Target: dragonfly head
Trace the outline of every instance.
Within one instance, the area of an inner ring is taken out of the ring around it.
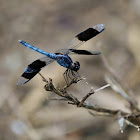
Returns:
[[[80,63],[77,61],[73,62],[72,62],[70,66],[70,69],[76,71],[78,71],[80,67]]]

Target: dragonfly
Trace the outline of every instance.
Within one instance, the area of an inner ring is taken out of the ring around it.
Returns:
[[[105,30],[105,24],[99,24],[89,28],[78,34],[73,38],[69,44],[66,49],[61,49],[59,50],[54,53],[50,53],[40,49],[22,40],[19,40],[20,43],[26,47],[42,54],[46,56],[34,61],[30,64],[28,65],[19,79],[17,83],[17,85],[21,85],[25,84],[30,81],[33,77],[41,71],[41,69],[55,61],[61,66],[65,67],[66,69],[66,70],[63,74],[65,80],[67,85],[69,84],[69,80],[75,79],[76,80],[81,77],[80,76],[78,72],[78,71],[80,68],[80,63],[77,61],[73,62],[69,54],[88,55],[98,55],[102,53],[98,51],[81,50],[77,49],[79,47],[84,43],[89,40],[91,39]]]

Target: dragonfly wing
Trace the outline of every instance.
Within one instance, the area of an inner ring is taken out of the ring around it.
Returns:
[[[21,85],[26,83],[32,79],[36,74],[40,72],[42,68],[53,62],[54,62],[54,60],[48,57],[45,57],[38,59],[33,62],[27,66],[27,67],[24,71],[24,72],[19,79],[17,83],[17,85]]]
[[[70,43],[68,46],[68,48],[75,49],[82,45],[84,43],[97,35],[105,30],[105,24],[99,24],[94,26],[90,28],[89,28],[86,30],[82,32],[75,36],[75,37]]]
[[[93,51],[83,50],[69,49],[71,52],[82,55],[98,55],[102,53],[98,51]]]
[[[75,36],[75,39],[74,37],[66,48],[68,48],[66,49],[62,49],[57,51],[56,53],[68,54],[72,52],[72,51],[68,49],[70,49],[75,49],[82,45],[83,44],[87,41],[94,37],[105,30],[105,24],[99,24],[94,26],[90,28],[89,28],[86,30],[82,32]]]
[[[71,51],[68,49],[60,49],[56,51],[55,50],[55,54],[69,54]]]

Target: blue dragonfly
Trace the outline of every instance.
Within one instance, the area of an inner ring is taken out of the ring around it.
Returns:
[[[66,68],[67,68],[63,75],[67,85],[69,84],[69,79],[74,79],[76,80],[81,77],[80,76],[78,72],[78,71],[80,67],[80,63],[77,61],[73,62],[70,56],[68,55],[71,54],[88,55],[97,55],[101,54],[101,53],[97,51],[79,50],[76,49],[84,43],[100,33],[105,30],[105,24],[99,24],[89,28],[75,36],[75,37],[70,43],[67,48],[68,49],[62,49],[55,52],[57,53],[49,53],[38,48],[22,40],[19,40],[20,43],[26,47],[45,55],[45,57],[35,60],[35,61],[28,65],[24,72],[19,79],[17,83],[17,85],[21,85],[26,83],[31,80],[34,76],[40,72],[42,68],[55,61],[57,61],[58,64]]]

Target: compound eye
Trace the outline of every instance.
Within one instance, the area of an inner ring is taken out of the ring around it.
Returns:
[[[76,61],[74,64],[75,64],[75,71],[78,71],[80,67],[80,63]]]

